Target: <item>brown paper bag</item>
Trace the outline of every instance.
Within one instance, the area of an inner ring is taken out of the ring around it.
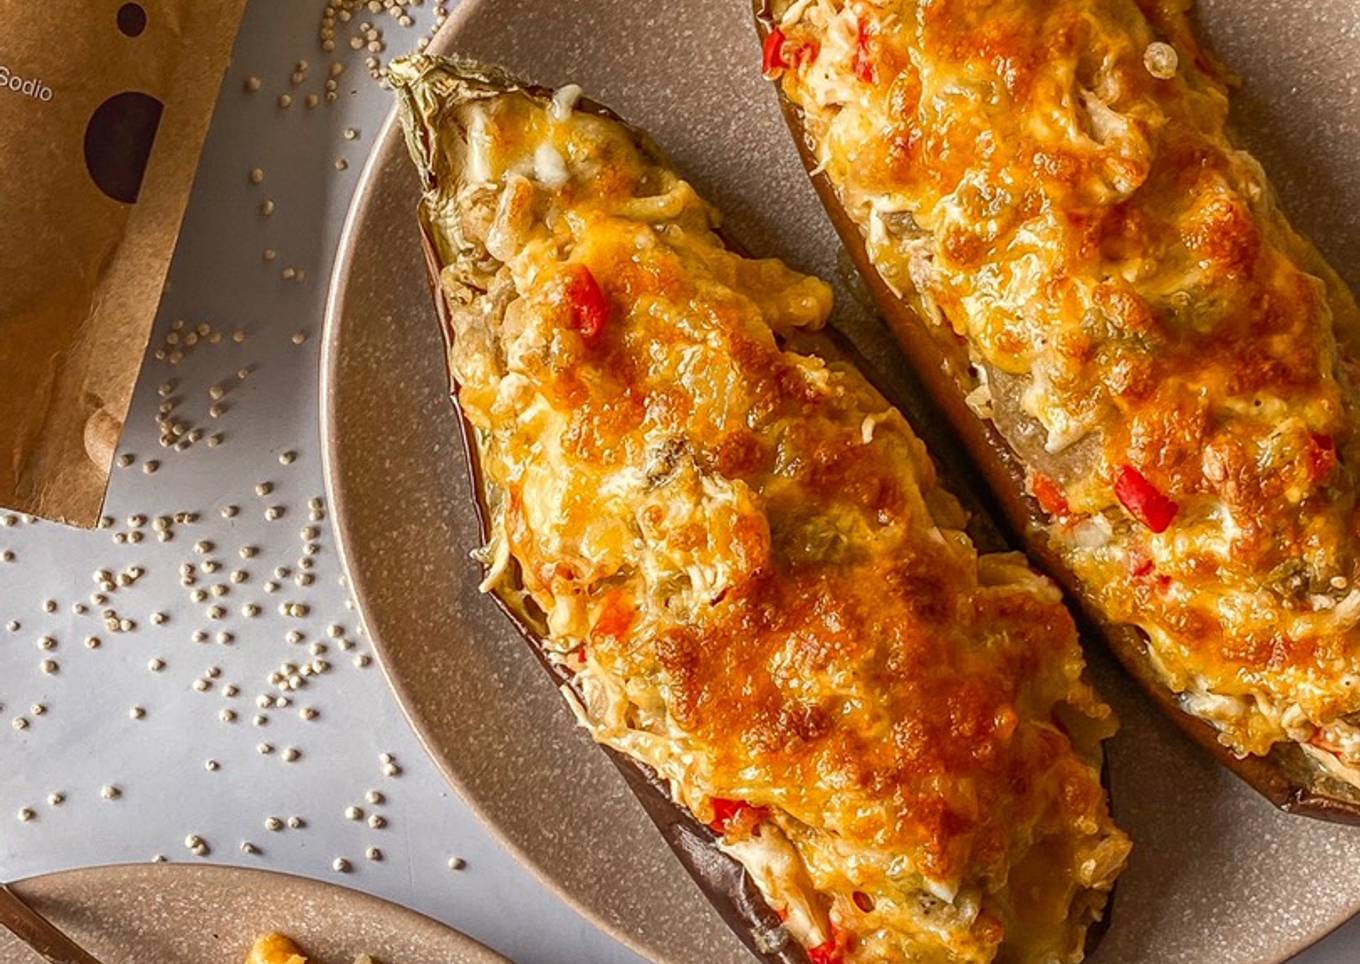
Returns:
[[[41,3],[7,4],[0,39],[0,504],[72,524],[92,526],[99,516],[114,450],[147,342],[202,145],[245,0],[47,0]]]

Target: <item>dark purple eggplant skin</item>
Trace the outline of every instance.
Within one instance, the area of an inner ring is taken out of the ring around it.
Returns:
[[[942,326],[931,325],[886,286],[869,259],[860,229],[842,208],[833,184],[824,173],[813,173],[817,165],[805,132],[800,109],[787,98],[777,81],[772,83],[791,134],[826,211],[880,313],[900,345],[908,363],[938,412],[943,414],[987,487],[1011,538],[1063,589],[1071,607],[1105,644],[1146,695],[1190,739],[1282,811],[1343,824],[1360,825],[1360,795],[1324,774],[1295,744],[1278,744],[1268,756],[1240,758],[1219,742],[1213,726],[1181,709],[1175,695],[1160,681],[1149,658],[1147,636],[1134,626],[1106,620],[1043,533],[1043,513],[1026,490],[1024,463],[992,423],[977,416],[965,402],[967,354],[963,341]],[[768,0],[754,0],[753,11],[759,40],[762,44],[773,27]]]

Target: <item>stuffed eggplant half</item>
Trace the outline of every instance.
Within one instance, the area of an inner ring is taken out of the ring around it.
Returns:
[[[1355,472],[1360,463],[1356,385],[1360,317],[1351,294],[1310,244],[1290,228],[1258,163],[1235,146],[1226,129],[1229,78],[1194,37],[1185,0],[775,0],[758,4],[767,75],[777,78],[791,125],[831,215],[908,354],[986,474],[1028,547],[1106,629],[1119,658],[1182,726],[1280,806],[1337,819],[1360,818],[1360,536]]]
[[[848,362],[797,347],[827,320],[831,289],[774,261],[744,258],[717,234],[718,216],[642,134],[580,100],[575,87],[545,93],[469,63],[416,56],[391,66],[410,148],[424,182],[420,211],[446,321],[452,382],[468,429],[486,523],[485,586],[528,628],[589,734],[655,779],[650,789],[741,869],[777,921],[757,944],[795,961],[1077,962],[1130,847],[1111,820],[1101,779],[1100,739],[1114,728],[1111,713],[1087,684],[1074,625],[1057,588],[1014,553],[979,554],[963,531],[965,517],[906,421]]]

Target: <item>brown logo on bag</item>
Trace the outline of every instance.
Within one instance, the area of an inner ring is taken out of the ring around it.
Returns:
[[[136,203],[163,112],[163,103],[158,99],[141,91],[124,91],[109,97],[93,113],[85,130],[84,153],[87,170],[97,187],[113,200],[129,204]],[[126,3],[117,11],[116,24],[122,36],[135,40],[147,30],[148,22],[147,10],[137,3]]]

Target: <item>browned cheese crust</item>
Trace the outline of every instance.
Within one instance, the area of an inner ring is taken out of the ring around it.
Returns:
[[[517,91],[471,95],[452,69],[419,57],[397,71],[423,108],[414,148],[431,169],[422,213],[435,234],[454,331],[451,361],[462,409],[476,430],[480,471],[493,494],[488,586],[542,613],[548,652],[573,674],[569,695],[593,737],[654,769],[680,804],[721,833],[721,846],[743,863],[814,961],[1075,961],[1129,848],[1111,821],[1099,772],[1098,738],[1113,722],[1086,682],[1074,625],[1055,587],[1014,554],[979,555],[962,529],[966,519],[907,423],[851,365],[795,345],[827,319],[831,289],[772,260],[751,260],[730,250],[715,231],[718,216],[645,140],[617,122]]]
[[[1124,0],[933,0],[780,2],[770,11],[779,31],[766,45],[767,66],[800,113],[809,146],[884,283],[965,354],[969,405],[997,428],[1022,463],[1044,536],[1101,617],[1145,632],[1152,668],[1184,710],[1213,724],[1224,746],[1243,756],[1297,743],[1335,778],[1354,783],[1360,758],[1360,590],[1357,586],[1355,379],[1357,308],[1349,291],[1281,213],[1263,171],[1227,134],[1228,77],[1193,36],[1186,3]]]

